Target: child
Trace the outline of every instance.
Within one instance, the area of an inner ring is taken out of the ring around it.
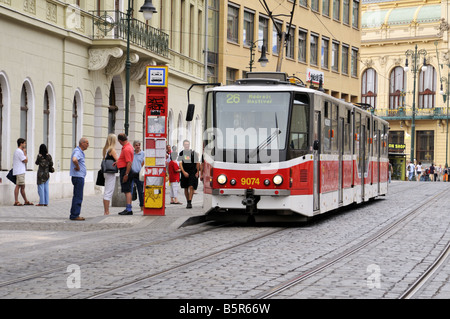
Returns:
[[[170,193],[171,200],[170,204],[182,204],[182,203],[178,201],[177,197],[180,181],[180,172],[181,170],[176,160],[177,156],[176,152],[172,152],[170,155],[170,160],[168,169],[169,171]]]

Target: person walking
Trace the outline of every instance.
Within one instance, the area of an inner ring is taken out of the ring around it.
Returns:
[[[412,181],[415,173],[415,167],[412,161],[411,161],[407,168],[408,178],[409,181]]]
[[[130,175],[134,155],[134,151],[132,146],[129,142],[126,134],[120,133],[118,136],[119,143],[122,145],[122,149],[121,153],[117,162],[117,167],[119,168],[120,174],[121,188],[123,194],[124,192],[126,199],[126,209],[118,214],[121,215],[133,215],[132,208],[131,180]]]
[[[39,149],[39,153],[34,164],[38,165],[37,178],[37,185],[39,197],[40,198],[39,203],[35,206],[48,206],[49,202],[49,183],[50,173],[54,171],[53,165],[53,161],[51,156],[48,152],[47,146],[45,144],[41,144]]]
[[[180,174],[181,170],[176,160],[177,154],[174,152],[170,154],[170,159],[168,171],[169,172],[170,196],[171,199],[170,204],[182,204],[182,203],[178,201],[178,193],[180,182]]]
[[[141,142],[136,140],[133,142],[134,154],[131,170],[131,188],[134,193],[134,184],[136,184],[138,199],[139,197],[139,203],[141,211],[143,211],[144,202],[143,187],[144,182],[139,179],[139,173],[144,162],[145,158],[145,153],[141,149]]]
[[[103,200],[104,211],[104,215],[109,215],[110,213],[109,209],[111,200],[114,192],[116,175],[115,173],[108,172],[104,172],[104,176],[105,180]],[[115,149],[117,141],[117,136],[111,132],[108,136],[103,149],[103,159],[111,159],[116,163],[118,159],[118,155]]]
[[[435,167],[433,163],[432,163],[429,169],[431,170],[429,171],[430,177],[432,177],[434,182],[435,181],[436,181],[437,176]]]
[[[26,140],[23,138],[18,138],[17,143],[18,147],[14,153],[13,158],[13,173],[16,177],[16,186],[14,192],[15,201],[14,206],[33,205],[33,203],[29,202],[26,195],[25,188],[25,180],[26,164],[28,163],[28,159],[26,149]],[[25,204],[21,204],[18,200],[19,190]]]
[[[420,181],[422,174],[422,164],[423,163],[419,162],[416,167],[417,175],[417,181]]]
[[[198,186],[198,179],[200,171],[200,165],[197,153],[190,149],[190,140],[184,140],[183,145],[184,149],[179,153],[179,164],[181,171],[180,185],[184,190],[185,195],[187,202],[186,208],[192,208],[192,200],[194,193]]]
[[[79,145],[76,147],[74,149],[71,156],[70,173],[71,179],[73,186],[73,194],[72,203],[70,211],[70,220],[80,221],[84,221],[86,219],[80,216],[83,197],[84,188],[86,172],[85,157],[84,151],[89,147],[89,142],[87,138],[83,137],[79,140]]]

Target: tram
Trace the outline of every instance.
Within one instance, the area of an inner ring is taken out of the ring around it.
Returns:
[[[266,73],[249,73],[248,78],[237,80],[233,85],[211,87],[205,91],[202,175],[204,186],[203,208],[208,220],[240,220],[249,218],[256,221],[301,221],[348,205],[362,203],[386,194],[388,189],[388,122],[361,107],[330,96],[322,91],[308,88],[293,81],[285,73],[270,72]],[[192,113],[194,105],[190,104],[188,113]]]

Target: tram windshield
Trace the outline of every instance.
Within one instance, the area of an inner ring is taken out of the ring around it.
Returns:
[[[274,150],[281,150],[285,149],[286,143],[286,136],[291,93],[287,92],[218,92],[216,95],[216,101],[215,114],[218,131],[222,137],[217,139],[217,148],[225,150],[240,150],[244,149],[253,152],[257,152],[263,149]]]

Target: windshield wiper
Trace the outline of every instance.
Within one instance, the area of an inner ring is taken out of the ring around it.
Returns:
[[[275,118],[276,130],[264,141],[248,154],[248,158],[252,157],[258,154],[260,150],[265,148],[269,145],[270,145],[276,136],[277,139],[277,143],[278,141],[278,135],[281,134],[281,130],[278,127],[278,125],[277,116],[275,112]]]

